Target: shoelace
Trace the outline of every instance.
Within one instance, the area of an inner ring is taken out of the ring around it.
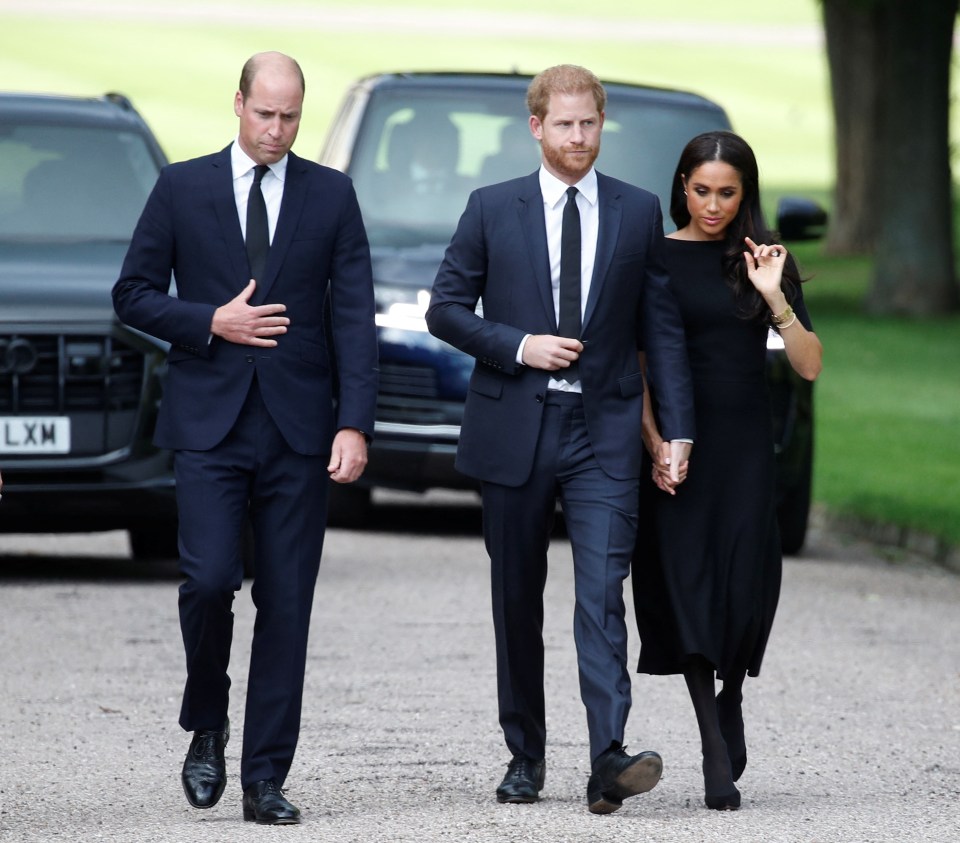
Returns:
[[[216,742],[220,733],[213,731],[199,733],[197,742],[194,747],[193,753],[196,758],[204,760],[214,760],[216,757]]]
[[[530,779],[533,778],[533,762],[525,758],[514,758],[509,765],[508,775],[512,778]]]

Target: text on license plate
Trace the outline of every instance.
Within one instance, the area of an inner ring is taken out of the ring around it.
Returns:
[[[58,454],[69,453],[71,441],[70,417],[48,417],[0,416],[0,454]]]

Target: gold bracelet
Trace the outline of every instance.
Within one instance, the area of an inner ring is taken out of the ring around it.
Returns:
[[[779,332],[781,332],[785,329],[793,325],[797,320],[796,314],[792,314],[791,318],[787,322],[780,324],[776,326]]]
[[[778,327],[786,327],[786,324],[791,317],[796,318],[792,307],[788,304],[785,310],[781,313],[777,315],[772,315],[771,318],[774,325]]]

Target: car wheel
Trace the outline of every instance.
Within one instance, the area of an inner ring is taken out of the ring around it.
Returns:
[[[130,544],[133,558],[138,561],[147,561],[179,558],[178,537],[178,529],[176,520],[167,520],[156,523],[138,525],[129,528]]]
[[[813,443],[811,439],[805,451],[797,482],[783,493],[778,509],[778,519],[782,552],[786,555],[793,555],[798,553],[804,545],[807,529],[811,502],[813,457]]]
[[[354,485],[338,484],[331,482],[328,504],[328,526],[350,529],[359,529],[365,526],[372,506],[370,489]]]

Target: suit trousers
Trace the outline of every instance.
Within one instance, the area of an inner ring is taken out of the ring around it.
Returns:
[[[273,777],[282,786],[294,756],[299,732],[309,622],[325,532],[328,480],[326,456],[303,456],[290,449],[264,405],[255,377],[240,415],[227,437],[211,450],[174,452],[179,519],[180,570],[185,578],[179,593],[180,622],[186,655],[187,676],[179,723],[185,730],[222,729],[227,718],[230,681],[228,671],[233,629],[232,602],[243,581],[242,536],[249,517],[254,533],[255,573],[251,591],[256,613],[246,698],[241,775],[242,787]]]
[[[546,734],[544,697],[543,594],[547,573],[547,554],[556,506],[559,497],[573,554],[575,592],[574,629],[582,701],[586,710],[592,760],[612,746],[622,744],[631,701],[631,681],[627,668],[627,637],[622,586],[628,573],[637,530],[638,480],[610,478],[598,465],[590,442],[582,402],[579,394],[548,391],[531,477],[519,488],[485,482],[482,487],[484,536],[492,573],[492,600],[496,645],[500,722],[509,751],[539,760],[545,756]]]

